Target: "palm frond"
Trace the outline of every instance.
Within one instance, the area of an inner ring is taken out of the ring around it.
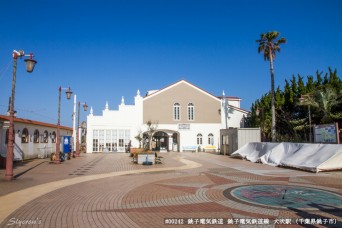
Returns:
[[[307,118],[301,118],[299,119],[293,119],[289,120],[290,123],[294,125],[300,125],[305,123],[306,119]]]
[[[285,38],[281,37],[283,38],[280,38],[278,41],[277,39],[276,45],[279,45],[287,42]]]
[[[342,112],[338,112],[340,113],[330,113],[330,117],[336,120],[338,119],[342,119]]]

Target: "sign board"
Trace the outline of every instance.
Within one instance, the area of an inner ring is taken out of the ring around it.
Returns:
[[[3,127],[4,129],[8,129],[10,125],[10,122],[8,121],[4,121],[3,123]]]
[[[181,130],[190,130],[190,124],[178,124],[178,129]]]
[[[337,123],[335,124],[316,125],[314,127],[314,142],[317,143],[339,143],[339,139],[338,128]]]
[[[66,153],[70,153],[71,151],[71,136],[64,136],[63,139],[63,152]]]

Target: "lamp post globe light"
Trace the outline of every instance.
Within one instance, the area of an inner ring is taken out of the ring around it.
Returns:
[[[76,157],[80,156],[79,155],[79,136],[80,120],[80,108],[81,102],[78,102],[78,121],[76,135]],[[84,111],[87,111],[88,105],[85,103],[87,102],[83,103],[82,102]]]
[[[35,65],[37,61],[33,59],[33,55],[31,52],[29,55],[25,55],[23,50],[18,51],[14,50],[12,55],[13,57],[14,62],[13,66],[12,87],[10,106],[9,115],[10,118],[8,142],[7,150],[6,163],[5,180],[12,180],[13,178],[13,168],[14,146],[14,103],[15,93],[16,79],[16,75],[17,61],[18,57],[28,56],[31,58],[23,60],[26,62],[26,69],[28,73],[29,73],[33,72]]]
[[[56,155],[55,164],[59,164],[60,162],[60,113],[61,95],[61,91],[63,90],[67,90],[66,92],[66,96],[68,100],[71,98],[72,92],[70,88],[71,87],[66,88],[62,88],[61,85],[58,90],[59,90],[58,107],[58,116],[57,129],[57,133],[56,150]]]

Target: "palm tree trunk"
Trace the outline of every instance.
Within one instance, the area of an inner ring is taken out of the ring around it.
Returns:
[[[272,142],[275,142],[276,140],[276,127],[275,110],[275,104],[274,87],[274,72],[273,65],[272,50],[270,50],[269,53],[270,68],[271,80],[271,102],[272,120],[271,132],[272,138]]]

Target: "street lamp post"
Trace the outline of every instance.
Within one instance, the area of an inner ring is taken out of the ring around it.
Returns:
[[[80,125],[79,127],[80,123],[80,108],[81,102],[78,102],[78,121],[76,135],[76,157],[80,156],[79,155],[79,129]],[[84,111],[87,111],[88,105],[85,103],[87,102],[81,104],[83,104]]]
[[[58,164],[60,163],[60,155],[59,157],[60,149],[60,113],[61,95],[61,91],[63,90],[67,90],[66,93],[67,99],[71,99],[70,98],[72,94],[72,92],[70,88],[71,87],[65,88],[59,87],[59,91],[58,106],[58,115],[57,130],[57,134],[56,151],[56,156],[55,163]]]
[[[222,96],[224,100],[223,101],[224,116],[225,120],[225,128],[228,129],[228,121],[229,115],[228,117],[229,113],[229,109],[228,111],[229,108],[228,105],[229,107],[227,96],[226,98],[225,93],[223,90]]]
[[[12,88],[12,89],[9,114],[10,114],[8,143],[6,161],[6,165],[5,180],[12,180],[13,178],[13,168],[14,146],[14,102],[15,94],[16,78],[17,58],[19,57],[28,56],[31,58],[23,60],[26,62],[26,68],[27,72],[31,73],[32,72],[37,61],[33,59],[33,54],[27,55],[24,54],[24,51],[20,50],[21,51],[15,51],[14,49],[13,53],[13,57],[14,63],[13,67]]]
[[[309,122],[310,131],[309,140],[310,144],[312,141],[312,132],[311,115],[310,104],[308,104],[308,108]],[[299,99],[301,104],[304,105],[305,101],[310,100],[310,94],[304,94],[306,95],[301,95],[301,97]]]

